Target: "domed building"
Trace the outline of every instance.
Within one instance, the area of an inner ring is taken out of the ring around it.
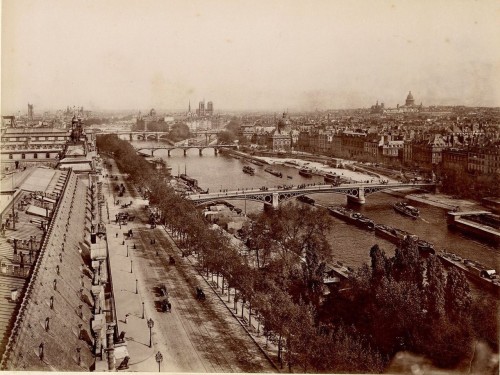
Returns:
[[[406,99],[405,106],[414,106],[414,99],[410,90],[409,93]]]
[[[410,90],[406,98],[405,105],[400,106],[399,103],[396,108],[388,108],[383,110],[384,115],[385,114],[390,114],[411,113],[420,112],[422,108],[422,104],[418,105],[415,105],[415,100]]]

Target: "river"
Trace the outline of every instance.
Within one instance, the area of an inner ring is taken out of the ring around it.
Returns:
[[[323,183],[323,177],[304,178],[298,174],[298,169],[281,165],[273,165],[272,168],[283,173],[283,178],[276,177],[264,171],[264,167],[259,166],[225,155],[215,155],[213,149],[204,149],[201,157],[196,149],[189,149],[185,157],[182,150],[173,150],[169,158],[166,150],[155,150],[155,156],[163,158],[172,169],[172,174],[185,173],[198,180],[199,186],[212,192],[217,192],[223,189],[234,190],[241,188],[258,188],[264,186],[271,187],[284,184]],[[420,209],[420,219],[414,220],[396,213],[391,204],[402,199],[382,192],[368,196],[364,205],[349,207],[359,211],[378,223],[385,224],[409,231],[434,244],[437,249],[445,249],[468,259],[472,259],[498,270],[500,262],[500,252],[493,246],[470,238],[457,232],[449,230],[446,223],[446,210],[417,202],[411,203]],[[348,224],[333,217],[334,224],[328,236],[332,249],[332,257],[341,260],[347,265],[358,268],[365,262],[369,263],[369,249],[376,243],[389,255],[393,255],[395,246],[391,243],[369,232]],[[323,205],[338,205],[347,206],[347,200],[344,195],[330,194],[315,194],[310,196]],[[232,201],[230,202],[248,213],[263,210],[262,204],[249,201]],[[255,175],[251,176],[242,172],[243,165],[250,165],[255,168]],[[143,145],[146,143],[138,141],[134,145]]]

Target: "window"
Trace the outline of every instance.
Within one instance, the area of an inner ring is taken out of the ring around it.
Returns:
[[[9,159],[13,159],[13,154],[9,154]]]
[[[50,153],[46,153],[46,158],[50,158]]]
[[[23,160],[24,158],[25,160],[26,156],[23,152],[21,156]]]

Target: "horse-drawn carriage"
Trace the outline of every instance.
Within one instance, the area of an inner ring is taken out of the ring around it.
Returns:
[[[162,296],[161,305],[162,312],[167,312],[171,311],[171,304],[168,297],[169,296],[167,288],[165,284],[162,284],[160,287],[160,291]]]
[[[205,294],[201,288],[200,287],[196,287],[196,298],[199,300],[204,301],[206,298]]]

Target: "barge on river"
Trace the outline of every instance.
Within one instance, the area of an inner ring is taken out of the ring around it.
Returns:
[[[355,211],[341,207],[329,207],[328,209],[331,215],[341,219],[349,223],[351,223],[361,228],[369,230],[374,230],[375,226],[374,222],[370,219]]]
[[[435,249],[433,244],[424,240],[418,238],[418,236],[403,230],[386,225],[382,224],[376,224],[375,227],[375,234],[397,245],[398,245],[403,241],[407,239],[411,239],[415,241],[420,254],[423,255],[435,254]]]
[[[263,170],[265,171],[277,177],[283,178],[281,177],[283,177],[281,172],[275,170],[269,167],[267,167]]]
[[[301,168],[299,171],[299,175],[300,175],[307,178],[311,178],[313,175],[312,170],[308,168]]]
[[[438,254],[438,257],[445,266],[452,266],[462,270],[467,277],[478,284],[487,288],[495,293],[500,294],[500,277],[496,272],[496,270],[486,267],[478,262],[462,258],[456,254],[444,251]]]

